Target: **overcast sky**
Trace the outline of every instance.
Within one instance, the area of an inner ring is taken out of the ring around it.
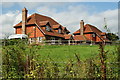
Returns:
[[[118,2],[4,2],[0,5],[2,5],[2,15],[0,15],[0,19],[2,19],[2,26],[0,26],[0,32],[2,32],[2,36],[1,34],[0,37],[4,36],[6,34],[14,34],[15,31],[14,30],[13,26],[18,23],[22,20],[21,10],[25,7],[28,9],[28,16],[29,16],[34,13],[37,13],[43,15],[48,16],[52,18],[58,22],[62,25],[68,28],[71,32],[72,33],[76,31],[76,30],[80,28],[80,20],[84,20],[85,24],[90,24],[95,26],[104,32],[105,31],[103,25],[104,27],[104,18],[106,18],[106,20],[108,27],[111,31],[112,32],[117,33],[118,31]]]

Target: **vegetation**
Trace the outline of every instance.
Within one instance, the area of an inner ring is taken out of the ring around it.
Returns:
[[[20,42],[13,44],[6,45],[2,47],[2,53],[3,63],[2,68],[3,78],[7,79],[16,78],[95,78],[93,79],[98,78],[104,79],[103,76],[104,74],[106,77],[107,78],[118,78],[118,71],[119,67],[116,63],[118,62],[118,59],[117,59],[120,48],[113,45],[108,45],[104,47],[104,46],[99,47],[98,45],[89,46],[89,45],[46,45],[30,45],[20,40]],[[104,55],[105,53],[106,57],[100,57],[102,52]],[[104,64],[101,63],[101,60],[104,59]],[[103,69],[107,71],[106,72],[102,72]],[[106,66],[106,68],[104,68],[101,66]]]
[[[107,38],[112,41],[120,40],[119,39],[119,38],[116,34],[112,33],[107,33]]]

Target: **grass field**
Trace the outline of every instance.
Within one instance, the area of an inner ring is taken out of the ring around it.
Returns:
[[[26,76],[32,78],[57,78],[55,77],[64,78],[87,78],[91,77],[90,74],[93,77],[99,77],[102,75],[101,72],[101,61],[99,53],[100,53],[99,45],[92,45],[94,46],[86,45],[31,45],[19,44],[15,44],[17,45],[13,45],[3,46],[2,51],[3,60],[4,64],[2,70],[3,68],[3,75],[5,79],[7,77],[11,78],[15,78],[22,77],[22,78]],[[112,62],[117,62],[117,57],[116,46],[114,45],[106,45],[104,49],[106,50],[104,51],[108,51],[106,60],[105,61],[107,65],[107,77],[117,77],[118,75],[117,76],[118,71],[117,64],[116,64]],[[77,54],[78,58],[74,55]],[[80,60],[77,59],[79,58]],[[22,73],[25,72],[24,74]]]
[[[76,58],[75,57],[75,53],[79,55],[81,60],[83,60],[97,56],[99,53],[99,46],[97,45],[90,46],[88,45],[44,45],[46,46],[42,46],[40,50],[39,48],[38,54],[40,54],[40,59],[45,59],[49,56],[51,58],[55,61],[59,62],[60,60],[60,62],[63,61],[63,62],[69,60],[70,59],[75,60]],[[115,46],[114,46],[109,45],[105,46],[105,51],[109,50],[109,52],[111,52],[115,50]]]

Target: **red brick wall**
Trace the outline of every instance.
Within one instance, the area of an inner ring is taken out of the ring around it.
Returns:
[[[92,41],[96,41],[96,37],[92,37]]]
[[[102,40],[97,36],[96,35],[96,40],[97,42],[101,42]]]
[[[26,27],[26,34],[29,35],[30,38],[34,37],[34,31],[35,33],[34,28],[34,26],[28,26],[30,27]]]
[[[96,34],[96,37],[92,37],[92,34],[83,34],[89,39],[97,42],[101,42],[102,41]]]
[[[16,28],[16,34],[22,34],[22,28]]]
[[[36,37],[44,37],[43,33],[37,28],[36,29]]]
[[[44,37],[43,33],[35,26],[29,26],[27,27],[26,28],[26,34],[29,35],[30,38],[39,37]],[[22,28],[16,28],[16,34],[22,34]]]

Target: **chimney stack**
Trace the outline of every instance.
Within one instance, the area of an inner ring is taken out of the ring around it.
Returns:
[[[84,33],[84,22],[85,21],[81,20],[80,25],[80,35],[83,35]]]
[[[24,7],[22,10],[22,34],[26,34],[26,28],[25,28],[27,21],[27,14],[28,10]]]

